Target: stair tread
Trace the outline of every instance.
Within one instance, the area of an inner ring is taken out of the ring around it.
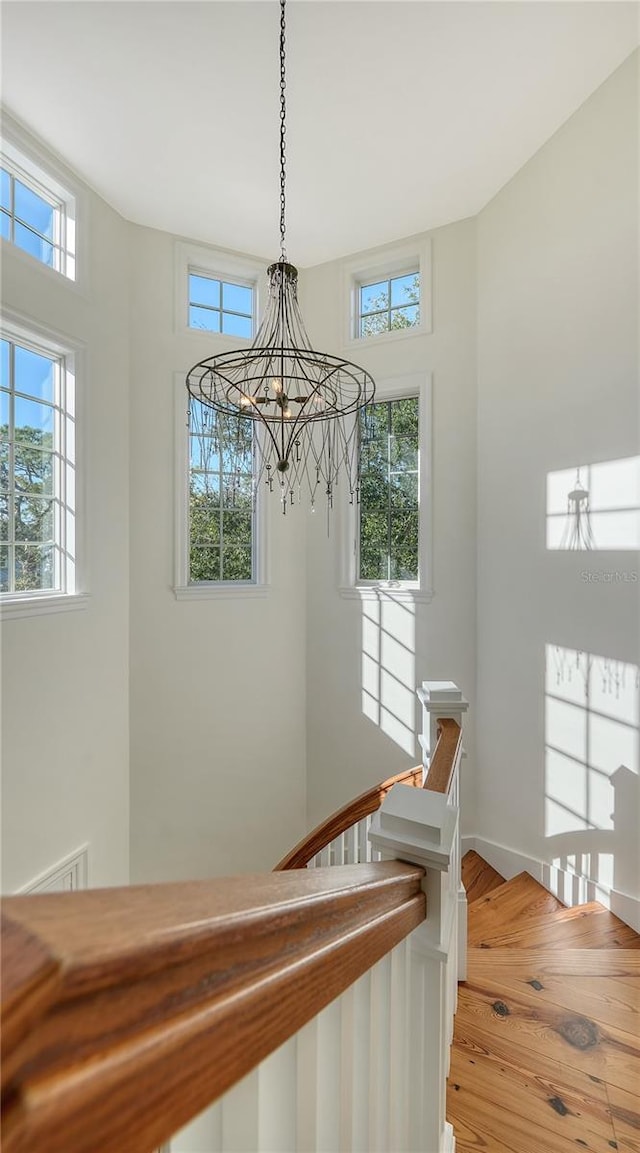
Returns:
[[[462,859],[462,880],[466,891],[468,904],[472,904],[505,882],[505,878],[474,850],[469,850]]]
[[[526,948],[563,947],[570,943],[573,948],[619,948],[636,949],[640,947],[640,937],[628,926],[597,901],[569,909],[562,908],[537,917],[523,918],[515,926],[513,921],[487,924],[469,930],[469,942],[472,947],[488,948],[513,947]]]
[[[521,922],[528,924],[535,919],[546,918],[565,908],[561,902],[543,886],[527,873],[523,872],[490,892],[482,898],[474,902],[469,911],[469,940],[472,944],[478,936],[482,936],[507,924],[511,926]]]

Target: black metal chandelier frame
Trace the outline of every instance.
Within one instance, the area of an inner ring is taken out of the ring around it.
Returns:
[[[255,422],[263,432],[254,438],[255,484],[264,478],[271,490],[277,476],[284,510],[307,485],[313,508],[319,486],[323,486],[330,508],[341,474],[345,474],[351,499],[359,495],[358,412],[373,401],[376,386],[369,372],[344,358],[312,350],[297,300],[297,269],[288,262],[286,252],[286,43],[285,0],[280,0],[280,259],[268,268],[269,294],[264,316],[251,346],[217,354],[196,364],[187,375],[187,388],[190,396],[221,415]]]

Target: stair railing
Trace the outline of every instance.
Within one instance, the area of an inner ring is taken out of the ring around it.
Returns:
[[[377,811],[362,813],[373,801],[359,798],[351,814],[372,822],[368,839],[381,860],[309,869],[300,864],[267,875],[6,899],[3,920],[3,1151],[11,1153],[149,1153],[171,1137],[171,1150],[207,1149],[207,1153],[345,1153],[358,1150],[368,1153],[442,1153],[453,1148],[452,1128],[445,1121],[444,1090],[455,1005],[458,811],[456,803],[461,745],[459,721],[465,702],[431,698],[429,686],[422,687],[425,716],[433,718],[432,737],[422,736],[428,779],[440,781],[439,790],[414,788],[423,768],[379,786]],[[346,833],[344,811],[327,824],[307,863]]]

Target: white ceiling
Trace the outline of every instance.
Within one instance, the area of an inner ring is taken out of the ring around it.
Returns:
[[[638,4],[619,2],[432,2],[428,0],[293,0],[288,6],[288,158],[289,258],[304,267],[476,214],[638,44]],[[3,99],[8,108],[51,145],[118,211],[133,221],[271,259],[278,252],[278,5],[271,0],[141,0],[6,1],[2,6]]]

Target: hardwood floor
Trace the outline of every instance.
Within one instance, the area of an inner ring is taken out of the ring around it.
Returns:
[[[640,1153],[640,937],[596,902],[569,910],[525,873],[507,882],[474,852],[463,859],[463,876],[469,897],[468,979],[460,987],[448,1091],[448,1117],[454,1126],[457,1153],[564,1153],[581,1149],[599,1153]]]

